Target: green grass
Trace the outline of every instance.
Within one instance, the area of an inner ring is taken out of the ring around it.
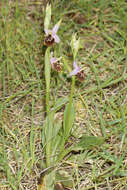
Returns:
[[[127,38],[126,29],[127,31],[127,2],[124,0],[102,0],[98,1],[88,0],[78,0],[64,1],[56,0],[52,2],[52,23],[54,24],[62,18],[62,22],[59,32],[61,42],[57,49],[59,56],[64,55],[68,63],[71,64],[72,54],[69,46],[72,34],[76,31],[81,39],[82,47],[78,54],[78,64],[84,68],[85,76],[85,81],[81,84],[76,80],[75,97],[74,96],[75,103],[76,115],[73,134],[68,143],[72,144],[80,138],[82,133],[91,136],[101,136],[105,138],[105,144],[98,148],[88,148],[81,151],[73,151],[58,165],[57,170],[61,170],[69,173],[71,177],[73,186],[71,189],[82,190],[93,189],[102,190],[100,189],[122,190],[127,189],[127,166],[126,162],[127,158],[127,152],[126,148],[127,144],[126,130],[127,114]],[[36,189],[37,180],[44,167],[45,163],[44,147],[42,147],[41,136],[42,128],[45,117],[45,89],[44,62],[45,48],[43,45],[44,32],[43,34],[44,10],[45,3],[40,0],[35,3],[31,1],[20,1],[2,0],[0,8],[0,101],[0,190],[13,190]],[[57,79],[57,74],[53,73],[51,75],[51,101],[50,99],[51,108],[57,110],[56,116],[56,121],[63,118],[63,111],[60,105],[61,102],[57,102],[58,98],[63,99],[63,105],[68,99],[69,91],[71,85],[70,81],[66,76],[61,74]]]

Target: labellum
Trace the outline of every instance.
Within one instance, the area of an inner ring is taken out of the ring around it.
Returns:
[[[57,62],[53,63],[53,69],[58,72],[62,71],[62,66],[58,60]]]
[[[77,75],[76,75],[79,81],[82,82],[84,81],[85,77],[84,71],[83,70],[79,72],[78,71]]]
[[[44,41],[45,45],[50,46],[52,46],[53,45],[55,41],[51,34],[47,35],[49,36],[46,36]]]

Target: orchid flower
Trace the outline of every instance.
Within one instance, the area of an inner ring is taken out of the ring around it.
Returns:
[[[70,76],[77,75],[77,73],[79,73],[81,69],[77,64],[75,60],[73,63],[73,68],[74,68],[70,74],[68,75]]]
[[[73,63],[74,70],[73,68],[72,72],[68,75],[71,76],[72,76],[76,75],[79,81],[82,82],[84,81],[85,75],[83,70],[81,70],[81,69],[77,64],[75,60]]]
[[[62,65],[61,67],[60,61],[61,57],[59,58],[57,58],[53,56],[53,52],[51,52],[51,56],[50,61],[51,64],[53,69],[59,72],[60,71],[62,70]]]
[[[53,56],[53,52],[51,52],[51,55],[50,62],[53,68],[53,64],[57,62],[58,58],[54,57]]]
[[[59,43],[60,41],[59,36],[56,34],[59,28],[59,24],[60,25],[58,22],[57,25],[56,23],[52,30],[46,29],[44,30],[47,38],[49,35],[52,37],[52,40],[53,38],[55,43]]]

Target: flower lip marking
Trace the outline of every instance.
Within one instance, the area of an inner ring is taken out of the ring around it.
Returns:
[[[54,44],[54,38],[49,34],[50,35],[46,36],[44,41],[45,45],[50,46]]]
[[[83,83],[85,76],[84,71],[82,69],[81,71],[77,73],[77,77],[81,83],[82,81]]]
[[[62,71],[62,67],[59,61],[55,63],[54,64],[54,70],[56,70],[58,72]]]

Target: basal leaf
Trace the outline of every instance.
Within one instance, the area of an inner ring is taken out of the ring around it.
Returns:
[[[39,181],[38,182],[37,190],[54,190],[54,184],[55,176],[55,172],[54,171],[50,172],[50,173],[40,177]]]
[[[55,161],[56,161],[60,146],[60,144],[62,140],[63,137],[60,134],[59,136],[59,132],[62,128],[62,121],[58,120],[57,123],[54,119],[54,112],[51,112],[46,118],[46,119],[43,126],[42,135],[42,143],[45,149],[46,153],[46,161],[47,167],[52,166],[50,165],[54,165]]]
[[[71,175],[67,172],[63,170],[59,170],[61,171],[57,171],[56,174],[56,180],[57,182],[61,182],[64,187],[67,188],[72,188],[73,186],[73,179]]]
[[[52,111],[57,112],[60,108],[61,110],[62,106],[64,106],[68,101],[68,97],[61,97],[63,98],[59,98],[56,102],[52,110]]]
[[[101,146],[104,142],[104,138],[102,137],[89,136],[83,135],[80,140],[80,141],[76,146],[76,148],[83,150],[84,149],[91,149],[95,147]]]
[[[75,114],[73,103],[68,103],[66,106],[64,113],[64,126],[63,124],[64,128],[64,138],[67,139],[69,137],[70,133],[71,130],[74,122]]]
[[[47,116],[43,126],[42,135],[42,141],[44,148],[45,146],[46,154],[46,161],[47,167],[50,166],[51,162],[50,158],[52,154],[52,142],[51,142],[53,135],[53,128],[54,114],[52,113]]]
[[[46,187],[45,181],[45,177],[41,178],[38,180],[37,190],[47,190]]]

